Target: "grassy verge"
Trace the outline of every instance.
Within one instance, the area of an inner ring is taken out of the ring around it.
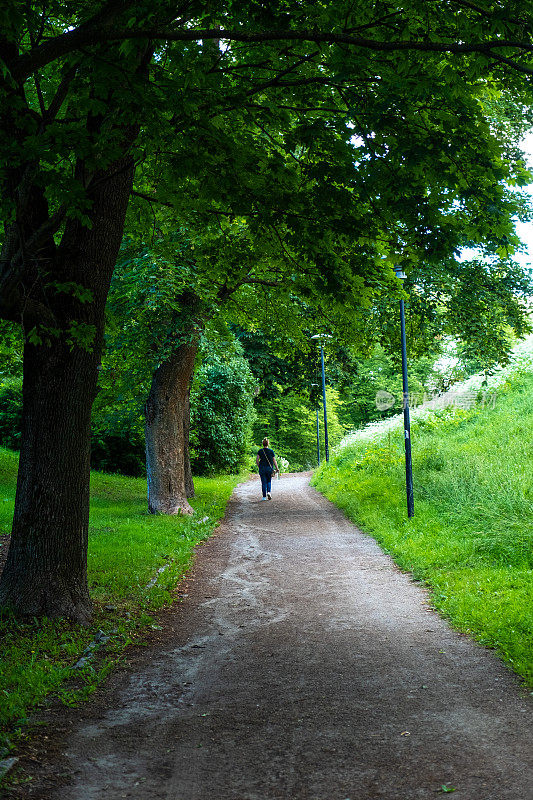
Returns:
[[[533,375],[524,373],[511,379],[495,394],[493,406],[468,410],[448,407],[414,423],[412,431],[415,497],[415,518],[406,520],[403,431],[395,431],[372,441],[356,441],[338,452],[328,467],[323,467],[314,475],[313,484],[388,551],[399,566],[430,586],[434,605],[460,629],[494,650],[533,688]]]
[[[208,537],[223,514],[230,496],[240,476],[227,476],[214,479],[196,478],[195,483],[197,496],[191,501],[196,513],[193,518],[154,516],[146,512],[146,483],[142,480],[92,473],[88,571],[91,594],[95,603],[95,619],[89,627],[83,627],[62,621],[44,619],[21,622],[8,615],[0,616],[0,732],[0,759],[7,757],[14,743],[27,729],[28,713],[52,695],[69,704],[74,704],[87,697],[114,665],[130,642],[144,630],[155,624],[152,613],[172,601],[172,592],[191,564],[194,547]],[[17,465],[17,455],[0,448],[0,536],[9,532],[13,508]],[[87,647],[93,643],[100,630],[109,638],[103,645],[97,645],[98,657],[90,659],[84,668],[72,668]]]

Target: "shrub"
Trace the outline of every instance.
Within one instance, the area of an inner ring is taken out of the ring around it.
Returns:
[[[0,385],[0,445],[17,451],[20,447],[22,420],[22,378],[6,378]]]
[[[205,363],[198,370],[191,395],[191,463],[194,474],[205,475],[220,472],[239,472],[246,460],[248,439],[253,412],[252,391],[253,378],[247,362],[241,354],[232,354],[227,360],[219,355],[210,355]]]
[[[316,408],[311,407],[307,396],[294,392],[281,395],[272,402],[264,400],[256,405],[257,419],[253,427],[253,435],[258,447],[264,435],[268,437],[276,454],[283,454],[290,464],[290,471],[307,470],[317,465],[316,427]],[[345,432],[338,419],[339,395],[334,389],[327,387],[328,436],[330,451],[339,443]],[[322,407],[320,407],[319,416],[321,458],[324,459],[324,432]]]
[[[144,432],[142,422],[134,415],[125,414],[111,419],[97,417],[93,421],[91,440],[91,467],[96,470],[111,473],[120,473],[127,476],[140,477],[145,475],[145,447]]]

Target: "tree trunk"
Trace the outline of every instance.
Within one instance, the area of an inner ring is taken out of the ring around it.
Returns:
[[[193,375],[191,375],[188,388],[186,401],[184,411],[183,421],[184,435],[184,457],[185,485],[187,499],[195,496],[195,491],[190,459],[189,443],[190,441],[190,393],[192,385],[192,381]]]
[[[148,489],[148,506],[150,512],[167,514],[194,513],[186,497],[193,495],[194,491],[188,453],[189,417],[188,413],[190,386],[199,341],[180,345],[154,373],[145,409],[146,461]]]
[[[90,415],[96,388],[103,336],[105,304],[111,278],[123,233],[125,215],[133,177],[132,159],[124,160],[95,176],[93,191],[89,190],[92,206],[90,229],[73,220],[68,222],[62,240],[48,271],[59,280],[72,282],[91,290],[92,300],[83,304],[70,292],[49,291],[50,307],[60,329],[59,336],[50,335],[48,343],[26,344],[24,356],[23,403],[23,426],[15,508],[10,549],[0,581],[0,604],[24,615],[65,616],[84,623],[91,617],[91,606],[87,584],[86,563],[88,536]],[[90,347],[83,347],[71,340],[73,323],[93,336]]]
[[[94,354],[75,348],[71,353],[64,344],[56,342],[49,347],[36,347],[27,343],[24,356],[23,413],[22,443],[11,544],[1,583],[0,601],[25,614],[69,617],[84,622],[91,616],[86,572],[89,499],[89,447],[90,413],[94,394],[96,374]]]

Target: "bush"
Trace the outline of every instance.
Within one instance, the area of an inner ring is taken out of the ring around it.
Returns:
[[[106,416],[98,412],[94,415],[91,438],[91,467],[97,470],[137,477],[145,474],[145,448],[142,421],[125,409],[120,409],[122,413]],[[0,446],[15,450],[20,449],[22,421],[22,378],[6,378],[0,385]]]
[[[219,355],[210,355],[205,363],[198,370],[191,395],[191,463],[194,474],[206,475],[218,472],[238,472],[245,463],[251,422],[253,414],[252,389],[253,379],[247,361],[239,353],[232,353],[229,358],[225,359]]]
[[[256,405],[257,417],[253,427],[254,439],[259,447],[264,435],[269,438],[276,455],[281,455],[287,459],[290,465],[290,471],[299,471],[311,469],[317,465],[316,426],[316,408],[311,408],[307,396],[293,392],[283,395],[270,402],[264,399]],[[345,432],[338,418],[339,397],[334,389],[327,387],[328,438],[330,450],[339,443]],[[320,403],[319,416],[320,442],[321,459],[325,456],[324,439],[323,411]]]
[[[136,477],[144,476],[146,472],[145,461],[145,444],[143,427],[141,422],[133,416],[124,415],[111,421],[97,417],[93,422],[91,438],[91,465],[92,469],[110,473],[119,473],[127,476]]]
[[[0,385],[0,445],[17,451],[20,447],[22,420],[22,378],[6,378]]]

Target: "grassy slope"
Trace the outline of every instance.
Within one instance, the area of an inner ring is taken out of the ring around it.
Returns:
[[[336,455],[329,467],[321,468],[314,477],[314,485],[389,551],[397,563],[430,586],[434,604],[459,629],[469,633],[480,642],[495,649],[510,666],[533,687],[533,374],[524,374],[513,378],[496,393],[493,406],[468,410],[446,409],[414,424],[412,433],[415,495],[415,518],[406,520],[403,431],[396,431],[375,441],[354,443]]]
[[[8,753],[11,743],[20,733],[28,712],[53,691],[68,703],[75,703],[90,693],[109,670],[128,644],[142,629],[155,624],[150,614],[172,600],[171,593],[191,562],[194,546],[208,537],[223,514],[238,476],[227,476],[214,479],[196,478],[195,483],[197,496],[191,501],[196,512],[193,518],[149,515],[146,510],[146,484],[143,480],[93,473],[91,485],[91,512],[88,568],[91,593],[95,603],[95,621],[90,627],[82,627],[61,621],[35,620],[22,623],[8,616],[0,619],[0,639],[2,643],[0,667],[0,726],[6,733],[0,736],[0,759]],[[13,510],[17,464],[17,455],[0,448],[0,535],[8,534]],[[73,665],[100,629],[110,636],[103,653],[84,669],[72,670]],[[147,586],[157,574],[157,580],[152,587]]]

